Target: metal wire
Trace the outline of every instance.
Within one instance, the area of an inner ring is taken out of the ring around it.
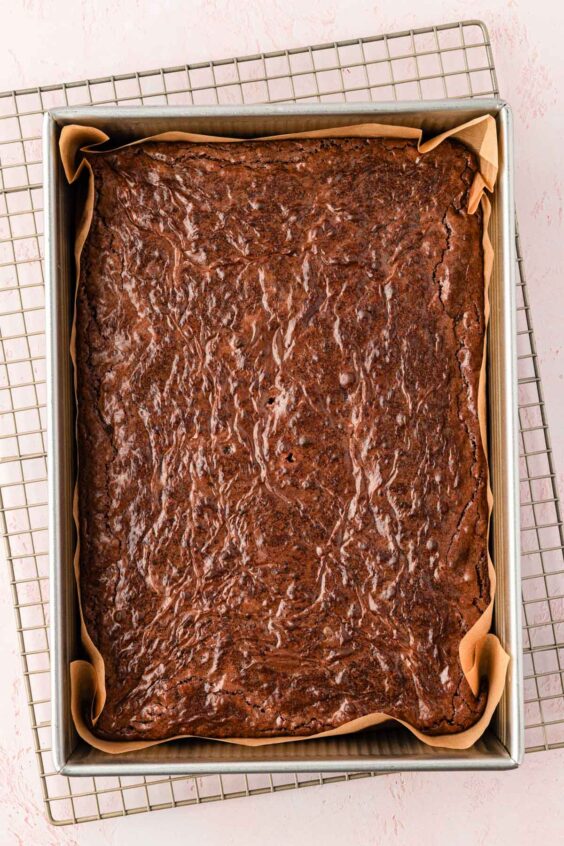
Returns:
[[[59,105],[169,103],[174,104],[393,100],[498,95],[498,89],[488,32],[481,22],[468,21],[416,30],[250,56],[54,85],[0,94],[0,511],[29,710],[44,799],[50,820],[61,825],[183,805],[191,805],[364,777],[368,774],[278,774],[161,778],[67,778],[54,772],[50,754],[50,732],[45,421],[45,382],[42,253],[41,119],[45,109]],[[564,746],[564,541],[520,242],[517,236],[519,377],[523,572],[523,619],[525,631],[526,739],[528,751]]]

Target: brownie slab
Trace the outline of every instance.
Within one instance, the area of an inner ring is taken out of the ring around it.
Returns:
[[[183,734],[229,737],[301,736],[317,733],[380,710],[432,735],[462,731],[484,711],[485,691],[474,698],[459,664],[459,643],[488,605],[486,463],[479,432],[477,397],[485,328],[481,213],[467,215],[468,192],[478,166],[469,150],[451,139],[424,156],[411,141],[383,139],[325,139],[211,144],[147,143],[91,157],[96,189],[93,220],[83,254],[76,313],[81,596],[87,629],[105,660],[107,699],[95,731],[108,739],[160,739]]]

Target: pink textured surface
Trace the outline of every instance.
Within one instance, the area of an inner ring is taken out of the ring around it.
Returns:
[[[2,12],[2,48],[0,52],[0,90],[129,70],[254,52],[421,26],[473,16],[483,19],[490,29],[501,91],[515,109],[517,160],[516,191],[532,308],[560,492],[564,496],[564,337],[562,331],[564,296],[558,275],[564,263],[564,185],[560,152],[564,121],[564,66],[561,55],[564,7],[556,0],[477,0],[471,7],[459,0],[429,0],[417,8],[412,0],[399,0],[380,8],[370,0],[312,2],[265,0],[260,4],[184,0],[125,0],[119,5],[105,1],[30,0],[6,5]],[[530,755],[520,772],[495,775],[404,775],[284,793],[280,795],[213,804],[64,829],[49,829],[43,816],[5,568],[0,569],[0,661],[5,678],[0,690],[0,721],[7,728],[0,736],[0,846],[71,844],[148,844],[164,838],[172,845],[186,842],[266,844],[308,842],[375,844],[458,843],[528,843],[533,836],[547,843],[560,842],[564,835],[561,798],[564,786],[564,751]]]

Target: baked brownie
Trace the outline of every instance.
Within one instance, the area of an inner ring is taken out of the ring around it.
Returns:
[[[485,706],[485,691],[475,699],[461,670],[458,644],[488,604],[486,466],[477,417],[477,392],[485,332],[481,214],[467,215],[468,191],[478,167],[472,153],[454,140],[423,156],[410,140],[326,139],[230,144],[147,143],[91,158],[96,187],[93,220],[83,256],[77,307],[77,342],[81,592],[86,624],[106,663],[107,700],[95,731],[110,739],[159,739],[185,734],[232,738],[315,734],[376,711],[385,711],[429,734],[459,732],[475,722]]]

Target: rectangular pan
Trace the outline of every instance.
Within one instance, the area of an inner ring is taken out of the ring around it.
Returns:
[[[439,770],[497,770],[515,768],[522,760],[524,749],[519,551],[519,526],[514,278],[515,254],[511,112],[506,102],[491,99],[391,103],[189,107],[93,107],[56,109],[46,114],[44,128],[47,336],[49,531],[51,588],[52,719],[53,755],[57,769],[65,775],[176,775],[192,773]],[[93,749],[76,735],[70,713],[69,664],[81,654],[73,560],[75,537],[72,513],[72,498],[76,470],[73,384],[69,345],[75,281],[73,254],[74,193],[67,184],[57,150],[61,128],[69,123],[96,126],[121,143],[173,129],[218,136],[253,137],[372,122],[420,126],[429,137],[487,113],[496,118],[500,152],[500,172],[493,199],[491,237],[496,255],[490,287],[491,310],[488,350],[488,412],[490,464],[495,506],[491,536],[497,578],[494,629],[512,660],[503,697],[487,732],[473,748],[463,751],[429,748],[404,729],[395,727],[313,741],[252,748],[194,739],[172,742],[116,757]]]

